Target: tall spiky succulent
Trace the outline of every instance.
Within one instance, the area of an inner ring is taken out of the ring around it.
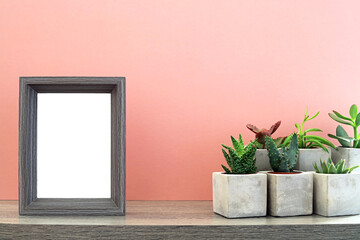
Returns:
[[[291,139],[289,147],[287,148],[283,146],[280,151],[278,148],[277,149],[275,142],[268,136],[265,137],[265,142],[266,148],[268,151],[269,158],[270,160],[270,164],[274,172],[292,172],[297,162],[298,156],[298,137],[296,133],[294,133]]]
[[[222,144],[223,148],[222,151],[227,163],[229,167],[229,169],[223,165],[221,165],[227,174],[248,174],[255,173],[257,169],[255,165],[256,161],[255,156],[256,151],[256,147],[254,143],[255,141],[252,142],[245,147],[241,134],[239,134],[239,140],[236,140],[232,135],[231,138],[234,149],[228,146]],[[225,151],[228,150],[228,152]]]
[[[267,136],[271,137],[271,136],[279,127],[281,123],[281,121],[278,121],[268,129],[263,128],[260,130],[255,126],[251,124],[247,124],[246,127],[254,133],[255,133],[255,137],[257,140],[256,144],[257,148],[265,148],[265,137]],[[281,137],[274,139],[274,140],[277,146],[281,145],[284,142],[285,138],[286,137]]]

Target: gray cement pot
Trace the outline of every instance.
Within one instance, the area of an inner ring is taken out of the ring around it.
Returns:
[[[253,217],[266,216],[267,196],[267,179],[266,174],[262,173],[250,174],[226,174],[219,172],[214,172],[212,177],[213,179],[213,208],[214,212],[219,214],[228,218]]]
[[[319,165],[320,159],[323,160],[327,161],[328,159],[331,155],[331,150],[333,150],[329,147],[327,147],[328,151],[328,152],[325,151],[321,148],[319,148],[299,149],[299,155],[297,163],[294,169],[301,171],[315,171],[313,164],[315,162]]]
[[[307,172],[303,172],[295,174],[281,174],[267,173],[268,185],[268,213],[273,216],[287,216],[308,215],[312,214],[313,210],[313,173]]]
[[[344,174],[326,174],[314,173],[314,213],[325,216],[332,216],[349,215],[360,214],[360,173]]]
[[[360,165],[360,148],[350,148],[338,147],[338,150],[336,150],[332,149],[331,155],[334,163],[338,163],[340,160],[345,159],[345,164],[346,168],[349,168],[358,165]],[[354,170],[353,173],[360,173],[360,169],[358,168]]]
[[[270,171],[272,169],[270,163],[268,155],[268,153],[267,149],[257,149],[255,155],[256,161],[257,171]]]

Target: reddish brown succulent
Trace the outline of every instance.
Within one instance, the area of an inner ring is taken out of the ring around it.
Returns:
[[[247,124],[246,127],[250,130],[256,134],[256,138],[259,144],[265,144],[265,136],[267,136],[271,137],[271,136],[279,127],[281,123],[281,121],[279,121],[274,124],[274,125],[273,124],[269,130],[264,128],[260,130],[255,126],[250,124]]]

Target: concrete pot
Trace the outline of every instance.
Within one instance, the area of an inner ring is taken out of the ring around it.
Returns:
[[[349,168],[358,165],[360,165],[360,149],[358,148],[350,148],[338,147],[338,150],[334,150],[333,148],[331,153],[332,159],[335,164],[339,162],[340,160],[345,159],[345,164],[346,168]],[[360,169],[358,168],[354,170],[353,173],[360,173]]]
[[[326,162],[331,155],[331,150],[333,150],[329,147],[327,147],[328,151],[328,152],[325,151],[321,148],[319,148],[299,149],[299,155],[297,163],[294,169],[301,171],[315,171],[314,166],[313,168],[313,164],[315,161],[319,167],[320,158],[322,160],[326,160]]]
[[[287,216],[308,215],[312,214],[313,210],[313,173],[309,172],[303,172],[291,174],[281,174],[267,172],[268,186],[268,213],[272,216]]]
[[[360,214],[360,173],[342,174],[326,174],[314,173],[314,213],[325,216],[332,216],[349,215]]]
[[[267,194],[267,179],[266,174],[262,173],[250,174],[226,174],[218,172],[213,172],[213,208],[214,212],[228,218],[253,217],[266,216]]]
[[[268,171],[272,169],[270,163],[268,155],[268,150],[266,149],[257,149],[255,155],[256,161],[257,171]]]

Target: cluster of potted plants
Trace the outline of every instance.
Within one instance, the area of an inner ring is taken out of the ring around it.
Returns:
[[[229,218],[266,216],[268,214],[274,216],[286,216],[309,215],[314,213],[325,216],[332,216],[360,214],[360,172],[356,174],[360,163],[360,134],[356,131],[360,124],[360,117],[356,105],[352,105],[350,109],[350,117],[346,117],[334,111],[328,115],[337,122],[352,126],[354,130],[354,137],[349,137],[345,130],[339,125],[336,130],[336,135],[327,135],[340,141],[341,147],[335,147],[330,141],[315,135],[309,135],[310,132],[321,132],[319,128],[304,129],[304,124],[318,116],[319,112],[310,118],[307,108],[304,119],[301,124],[295,124],[297,132],[285,137],[272,139],[272,134],[279,128],[281,121],[276,122],[270,129],[260,129],[248,123],[247,127],[256,134],[255,140],[245,146],[241,134],[238,140],[231,136],[233,147],[223,145],[222,151],[228,166],[221,165],[225,172],[213,172],[213,206],[214,212]]]

